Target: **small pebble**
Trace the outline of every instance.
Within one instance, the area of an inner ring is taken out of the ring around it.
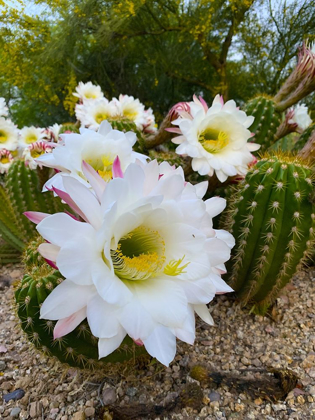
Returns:
[[[116,396],[116,392],[114,388],[104,388],[102,394],[102,400],[104,405],[106,406],[115,403],[117,397]]]
[[[10,393],[4,395],[3,398],[5,402],[10,402],[8,401],[13,400],[15,401],[21,399],[25,394],[24,390],[20,389],[18,389]]]
[[[93,407],[89,407],[85,409],[85,414],[87,417],[91,417],[94,416],[95,412],[95,408]]]
[[[5,370],[6,368],[6,363],[4,361],[0,360],[0,372]]]
[[[221,395],[217,392],[213,391],[209,393],[208,396],[211,402],[216,401],[220,401]]]
[[[18,417],[21,411],[21,408],[17,407],[14,407],[10,412],[10,416],[14,417]]]
[[[126,396],[127,395],[130,397],[134,397],[137,393],[138,392],[137,388],[133,387],[129,387],[131,388],[127,388],[126,392]]]

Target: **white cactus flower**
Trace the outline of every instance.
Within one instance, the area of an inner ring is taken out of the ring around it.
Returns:
[[[213,321],[206,305],[216,294],[233,291],[217,273],[230,257],[230,247],[234,242],[233,236],[224,231],[216,232],[212,227],[212,217],[221,212],[225,205],[225,200],[215,197],[205,201],[201,200],[207,189],[207,182],[194,186],[186,182],[181,168],[174,170],[167,164],[160,166],[154,161],[144,165],[130,164],[123,174],[117,157],[114,167],[114,178],[105,185],[97,172],[84,162],[82,168],[86,177],[93,178],[94,193],[75,179],[68,177],[64,179],[65,192],[60,195],[85,221],[77,221],[67,214],[61,213],[52,215],[29,212],[28,217],[38,223],[37,230],[48,242],[40,245],[39,252],[55,264],[66,279],[53,290],[41,307],[40,313],[41,319],[58,320],[54,330],[54,337],[59,338],[69,333],[86,318],[94,336],[98,337],[99,358],[105,357],[118,348],[127,334],[136,342],[144,345],[148,353],[166,366],[175,358],[177,338],[192,345],[195,338],[195,312],[206,322],[211,325]]]
[[[247,141],[253,136],[248,129],[252,124],[255,118],[251,116],[247,116],[245,112],[239,110],[232,99],[224,104],[222,97],[217,95],[214,100],[210,109],[202,98],[198,99],[194,96],[194,102],[190,102],[188,107],[189,111],[180,109],[176,110],[179,117],[172,123],[180,128],[169,129],[169,131],[181,134],[171,140],[176,144],[179,144],[176,150],[177,154],[192,156],[192,168],[201,175],[207,175],[211,176],[215,173],[220,181],[224,182],[229,176],[244,175],[248,172],[248,165],[254,160],[251,152],[259,149],[260,145],[258,145]]]
[[[0,150],[5,149],[9,151],[14,151],[17,149],[18,143],[18,130],[16,126],[11,120],[0,117]]]

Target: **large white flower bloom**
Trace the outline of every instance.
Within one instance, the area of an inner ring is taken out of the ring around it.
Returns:
[[[14,160],[13,156],[12,156],[11,152],[5,149],[0,149],[0,174],[6,173]]]
[[[81,102],[87,101],[91,101],[102,98],[104,97],[103,91],[102,93],[101,88],[99,85],[93,85],[92,82],[82,83],[84,82],[79,82],[79,84],[76,88],[76,93],[73,93],[73,95],[79,98]]]
[[[45,129],[33,126],[32,126],[28,127],[24,127],[20,130],[19,137],[19,147],[23,149],[28,146],[35,142],[43,140],[45,137]]]
[[[94,130],[98,129],[102,121],[116,117],[120,114],[114,102],[109,102],[106,98],[102,98],[94,101],[76,105],[75,112],[77,120],[80,121],[81,125],[89,128]]]
[[[308,107],[303,104],[299,105],[298,105],[290,110],[292,115],[290,119],[288,121],[289,124],[296,124],[300,130],[304,130],[312,123],[312,119],[310,117],[308,113]]]
[[[70,215],[63,213],[51,215],[29,212],[26,216],[38,223],[37,230],[47,242],[39,247],[40,254],[55,264],[66,279],[52,291],[41,307],[41,318],[58,321],[54,330],[54,337],[58,338],[70,332],[86,318],[94,336],[98,337],[99,357],[105,357],[119,347],[126,334],[138,343],[143,343],[148,353],[167,366],[173,359],[176,351],[176,337],[192,345],[195,338],[195,311],[206,323],[213,324],[207,305],[216,294],[233,290],[216,273],[224,268],[224,262],[229,259],[234,240],[228,232],[212,229],[212,218],[223,210],[226,201],[217,197],[205,201],[201,199],[207,189],[207,182],[194,186],[185,182],[182,168],[174,170],[167,164],[159,166],[156,161],[143,165],[131,163],[123,175],[116,159],[115,178],[105,185],[97,173],[84,162],[83,169],[87,177],[92,178],[95,186],[95,195],[77,180],[69,177],[64,179],[65,192],[60,196],[78,212],[85,221],[74,220]]]
[[[254,121],[254,117],[247,116],[245,112],[239,110],[232,99],[224,104],[222,97],[217,95],[214,100],[212,105],[209,109],[205,102],[194,97],[194,102],[189,103],[189,112],[178,110],[179,118],[172,123],[178,125],[179,129],[168,129],[181,135],[172,139],[175,144],[179,144],[176,150],[178,154],[192,157],[192,166],[193,170],[198,171],[200,175],[207,175],[212,176],[215,172],[219,180],[223,183],[229,176],[242,175],[246,175],[248,168],[248,164],[252,163],[253,157],[250,152],[259,149],[260,145],[246,142],[252,135],[248,129]]]
[[[143,130],[144,126],[148,123],[148,117],[150,117],[146,112],[143,104],[137,99],[132,96],[126,95],[119,95],[119,99],[113,98],[112,103],[114,103],[119,111],[119,115],[128,119],[134,122],[138,129]]]
[[[5,149],[11,151],[17,150],[16,149],[18,145],[18,130],[14,123],[11,120],[0,117],[0,151],[1,149]]]
[[[5,117],[8,116],[8,109],[6,105],[5,99],[2,97],[0,97],[0,118],[1,116]]]
[[[46,187],[50,188],[53,186],[63,189],[62,184],[62,177],[67,176],[74,177],[87,186],[90,186],[83,173],[82,166],[82,161],[87,161],[107,183],[112,177],[112,167],[115,157],[118,155],[124,171],[130,163],[134,162],[138,159],[143,162],[146,162],[147,156],[135,152],[131,149],[137,139],[135,133],[131,132],[124,133],[113,129],[107,121],[103,121],[98,132],[88,129],[81,129],[80,134],[74,133],[61,135],[62,144],[56,144],[52,153],[42,155],[36,161],[42,165],[50,167],[62,171],[55,175],[46,183]]]

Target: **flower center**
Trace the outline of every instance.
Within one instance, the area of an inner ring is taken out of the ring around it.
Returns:
[[[6,142],[8,138],[8,136],[6,132],[2,130],[0,130],[0,143],[6,143]]]
[[[153,230],[146,226],[141,225],[120,239],[116,250],[111,250],[111,256],[114,267],[115,273],[121,280],[144,280],[155,276],[160,273],[165,262],[165,243],[158,231]]]
[[[2,164],[6,164],[10,162],[10,159],[6,156],[2,156],[0,159],[0,163]]]
[[[45,153],[45,150],[39,151],[34,149],[30,151],[30,153],[32,157],[32,158],[36,159],[37,158]]]
[[[133,121],[135,120],[138,114],[138,112],[131,108],[127,108],[123,110],[123,115],[127,118]]]
[[[34,134],[30,134],[26,136],[25,141],[26,144],[31,144],[37,141],[37,136]]]
[[[85,159],[86,162],[91,165],[106,182],[109,182],[112,178],[112,168],[113,160],[110,156],[106,155],[98,157],[95,158]]]
[[[108,115],[104,112],[98,112],[95,116],[95,121],[99,124],[104,120],[108,119],[109,115]]]
[[[90,92],[86,92],[88,93],[85,93],[85,98],[88,99],[96,99],[97,95],[96,97],[96,94]]]
[[[219,152],[227,146],[229,142],[229,140],[228,136],[226,132],[211,128],[208,128],[202,132],[199,136],[199,141],[203,147],[207,152],[212,153],[214,154]]]

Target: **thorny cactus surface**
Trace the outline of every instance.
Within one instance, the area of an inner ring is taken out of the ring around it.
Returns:
[[[313,189],[312,171],[303,160],[293,156],[279,154],[261,159],[248,173],[244,181],[238,187],[233,200],[229,205],[224,227],[232,233],[236,240],[236,245],[233,251],[231,260],[227,263],[228,281],[244,304],[252,304],[252,311],[259,314],[264,314],[277,297],[280,290],[287,284],[294,274],[301,266],[311,251],[315,241],[315,209],[311,197]]]
[[[279,126],[281,122],[281,114],[276,111],[276,106],[273,100],[267,97],[263,96],[258,96],[247,103],[244,109],[247,115],[251,115],[255,117],[253,124],[249,128],[255,135],[252,140],[256,143],[262,145],[258,152],[261,152],[267,149],[274,143],[275,139],[275,135]]]
[[[98,360],[98,342],[97,338],[93,336],[86,320],[81,323],[75,330],[63,337],[54,340],[53,335],[53,330],[56,323],[55,321],[40,319],[40,307],[43,302],[51,292],[63,279],[59,271],[55,270],[45,262],[38,252],[37,248],[40,242],[35,239],[28,247],[24,255],[24,261],[26,268],[26,273],[21,281],[17,286],[15,293],[15,297],[17,308],[17,313],[21,323],[22,328],[35,347],[50,356],[54,356],[60,361],[74,367],[95,369],[103,366],[107,363],[113,363],[126,361],[133,358],[137,355],[146,354],[145,348],[137,345],[128,337],[124,340],[119,349],[104,358]]]

